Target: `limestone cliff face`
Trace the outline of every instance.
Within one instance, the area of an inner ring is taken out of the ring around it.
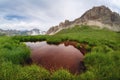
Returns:
[[[105,28],[115,31],[120,31],[120,15],[118,13],[114,12],[111,11],[108,7],[102,6],[97,6],[99,7],[94,7],[91,9],[85,12],[81,17],[76,19],[73,21],[65,20],[65,22],[61,22],[59,25],[51,27],[47,32],[47,34],[54,34],[58,32],[63,29],[67,28],[72,27],[75,25],[85,25],[83,24],[88,25],[92,25],[99,26],[99,28]]]

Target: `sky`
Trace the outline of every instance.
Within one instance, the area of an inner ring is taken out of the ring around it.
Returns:
[[[104,5],[110,8],[112,11],[117,12],[120,14],[120,0],[0,0],[0,29],[4,29],[4,30],[8,29],[25,30],[30,30],[34,28],[37,28],[43,31],[47,31],[50,27],[57,25],[61,22],[65,22],[63,21],[68,20],[72,21],[77,18],[78,18],[86,11],[90,9],[95,6],[99,6]]]

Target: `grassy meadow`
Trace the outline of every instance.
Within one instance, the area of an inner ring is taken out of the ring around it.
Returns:
[[[1,35],[0,38],[0,80],[120,80],[120,32],[115,32],[105,29],[97,29],[99,28],[94,29],[92,28],[96,26],[91,27],[84,25],[80,26],[76,25],[75,27],[67,29],[63,29],[63,30],[54,35],[47,35],[27,36],[9,36]],[[86,55],[85,53],[84,63],[86,67],[87,70],[86,71],[82,73],[77,75],[75,74],[71,74],[69,71],[62,69],[52,72],[52,73],[42,67],[40,67],[34,64],[30,64],[29,59],[30,61],[30,49],[22,42],[35,42],[38,41],[47,41],[47,43],[52,44],[58,44],[64,41],[75,41],[79,43],[78,46],[79,48],[81,44],[86,44],[85,48],[87,51]]]

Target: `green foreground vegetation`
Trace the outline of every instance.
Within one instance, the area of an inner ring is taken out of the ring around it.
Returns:
[[[101,30],[97,29],[93,29],[87,26],[81,26],[83,27],[77,26],[75,26],[75,27],[67,29],[65,29],[54,35],[48,36],[48,35],[28,36],[12,36],[14,37],[2,36],[0,38],[0,80],[120,80],[120,33],[118,32],[108,31],[110,30],[104,29]],[[86,48],[87,52],[85,56],[84,62],[87,69],[86,71],[81,74],[77,75],[69,73],[69,71],[62,69],[56,71],[51,73],[47,70],[34,64],[29,65],[28,63],[30,58],[30,52],[29,48],[22,42],[31,42],[42,41],[46,41],[51,44],[59,44],[60,42],[67,41],[67,40],[71,41],[75,41],[79,42],[78,48],[82,43],[87,44]]]

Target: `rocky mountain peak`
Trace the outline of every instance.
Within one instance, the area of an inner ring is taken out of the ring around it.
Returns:
[[[103,5],[101,6],[93,7],[93,8],[85,12],[81,17],[76,19],[73,21],[65,20],[65,22],[61,22],[58,26],[54,26],[47,31],[47,34],[52,34],[56,33],[61,30],[66,28],[73,27],[75,25],[85,25],[83,24],[88,25],[92,25],[99,26],[101,28],[105,28],[115,31],[120,31],[120,15],[118,13],[114,12],[113,12],[107,7]]]
[[[84,22],[85,21],[91,20],[95,20],[100,21],[106,24],[112,23],[116,21],[120,21],[120,17],[118,13],[114,12],[111,11],[108,7],[104,6],[97,6],[99,7],[94,7],[91,9],[85,12],[80,18],[76,19],[77,21],[79,19]]]
[[[93,20],[105,17],[106,16],[111,16],[112,12],[110,9],[104,6],[100,6],[98,7],[94,7],[83,14],[80,18],[86,20]]]

